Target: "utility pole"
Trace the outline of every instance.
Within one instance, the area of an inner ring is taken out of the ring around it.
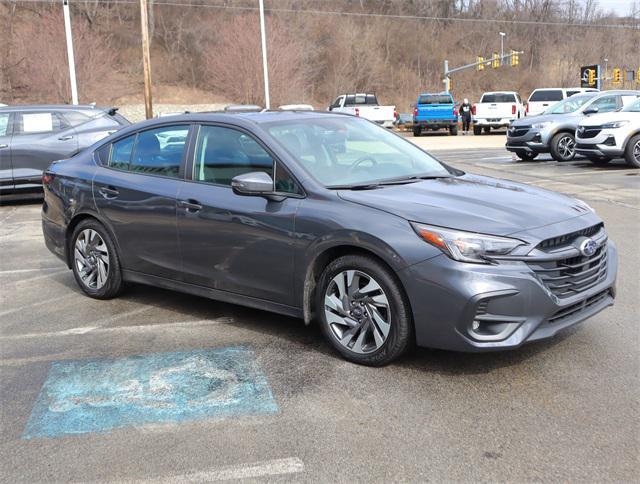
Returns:
[[[75,63],[70,19],[69,4],[69,0],[63,0],[63,12],[65,28],[66,41],[69,70],[70,83],[71,87],[72,104],[77,105],[78,103],[77,83],[76,78]]]
[[[263,0],[259,0],[260,21],[261,37],[262,55],[263,69],[264,83],[265,105],[265,109],[270,109],[269,84],[268,72],[267,57],[266,35],[265,30],[264,5]]]
[[[150,54],[150,45],[148,23],[148,9],[147,0],[140,0],[141,27],[143,59],[144,93],[146,118],[150,120],[153,116],[152,98],[151,77]]]

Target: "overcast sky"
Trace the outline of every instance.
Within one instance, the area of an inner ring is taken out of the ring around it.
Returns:
[[[626,15],[630,14],[631,7],[633,3],[633,0],[599,0],[599,4],[602,9],[606,11],[612,10],[619,15]]]

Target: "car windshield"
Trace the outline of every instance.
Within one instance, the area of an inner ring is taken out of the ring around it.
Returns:
[[[270,123],[266,125],[268,131],[317,181],[330,188],[359,186],[417,178],[444,177],[452,176],[452,172],[432,157],[411,143],[381,127],[362,119],[346,117],[331,117],[323,116],[286,122]]]
[[[588,102],[592,100],[596,96],[594,95],[582,94],[584,95],[575,95],[560,102],[555,104],[546,110],[543,114],[560,114],[573,113],[579,109]]]
[[[622,111],[627,112],[640,112],[640,99],[637,100],[637,101],[625,107]]]

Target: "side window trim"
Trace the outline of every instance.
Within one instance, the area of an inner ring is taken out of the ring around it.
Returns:
[[[285,171],[293,180],[300,193],[278,192],[274,192],[292,198],[306,198],[306,193],[302,185],[299,181],[275,153],[257,136],[241,126],[220,122],[210,122],[202,121],[195,124],[193,140],[189,155],[189,159],[186,165],[185,181],[193,183],[204,184],[232,189],[230,185],[197,180],[194,178],[196,166],[197,142],[202,127],[207,126],[212,126],[236,130],[252,138],[272,159],[274,163],[273,173],[274,191],[276,180],[278,166],[282,166]]]

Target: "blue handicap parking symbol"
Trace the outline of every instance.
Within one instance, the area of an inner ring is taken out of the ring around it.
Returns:
[[[149,423],[176,422],[211,417],[264,414],[276,413],[278,408],[265,377],[260,371],[252,351],[246,347],[227,347],[227,348],[153,354],[116,359],[65,361],[53,363],[33,410],[24,432],[23,438],[45,437],[92,432],[104,432],[114,428]]]

